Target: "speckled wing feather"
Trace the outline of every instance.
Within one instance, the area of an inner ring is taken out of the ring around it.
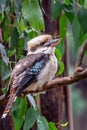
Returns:
[[[49,54],[45,54],[41,53],[39,54],[32,54],[28,56],[27,55],[24,59],[20,60],[14,68],[12,72],[11,78],[10,87],[12,86],[11,90],[12,89],[14,88],[18,91],[16,91],[16,95],[18,95],[28,86],[33,82],[36,82],[37,80],[37,76],[44,67],[46,64],[46,63],[49,59]]]

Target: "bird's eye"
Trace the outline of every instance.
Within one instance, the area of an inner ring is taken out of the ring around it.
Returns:
[[[44,42],[41,42],[40,44],[41,46],[44,45]]]

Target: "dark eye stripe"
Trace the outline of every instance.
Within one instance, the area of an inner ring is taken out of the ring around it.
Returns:
[[[44,43],[45,42],[41,42],[40,45],[42,46]]]
[[[30,51],[34,52],[35,50],[41,46],[43,46],[44,42],[41,42],[40,45],[39,45],[32,47],[31,47]]]

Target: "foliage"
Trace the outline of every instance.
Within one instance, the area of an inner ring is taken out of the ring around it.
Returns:
[[[24,56],[23,53],[24,49],[26,52],[26,42],[30,39],[40,34],[45,28],[42,12],[40,8],[40,6],[37,0],[1,0],[0,3],[0,27],[3,32],[2,38],[1,36],[0,39],[0,58],[1,56],[0,63],[0,77],[1,75],[2,85],[5,80],[5,85],[3,90],[2,88],[2,92],[5,93],[7,92],[9,84],[9,79],[11,72],[12,68],[18,60]],[[74,41],[73,45],[75,45],[75,49],[74,50],[76,54],[77,50],[85,39],[87,38],[87,0],[78,0],[78,2],[73,0],[63,0],[65,1],[57,0],[52,0],[51,7],[51,17],[54,21],[55,20],[59,17],[60,17],[59,24],[59,29],[60,35],[62,39],[60,45],[58,45],[55,51],[59,65],[59,72],[56,74],[58,75],[62,74],[64,70],[64,66],[63,62],[61,62],[62,57],[64,53],[64,48],[65,50],[64,44],[65,38],[71,35],[70,28],[72,31],[72,33]],[[47,129],[52,130],[50,129],[55,130],[57,129],[54,123],[48,123],[44,116],[40,116],[40,112],[38,107],[35,107],[31,106],[28,110],[27,107],[27,103],[26,98],[22,99],[23,98],[18,98],[15,103],[12,110],[15,127],[15,130],[19,130],[23,124],[24,122],[24,130],[28,130],[32,127],[35,122],[37,122],[37,124],[38,130],[45,130]],[[40,3],[41,5],[41,0]]]

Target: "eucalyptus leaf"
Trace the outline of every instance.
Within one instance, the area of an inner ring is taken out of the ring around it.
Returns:
[[[72,23],[75,15],[75,8],[73,3],[71,1],[69,5],[64,4],[63,7],[64,10],[68,19],[69,19],[70,23]]]
[[[60,43],[55,47],[58,48],[59,52],[60,50],[61,58],[60,59],[63,57],[65,49],[64,40],[63,38]],[[60,57],[60,56],[59,55],[59,57]]]
[[[14,103],[12,109],[12,114],[13,112],[12,116],[13,114],[14,124],[15,130],[20,130],[24,120],[25,113],[27,109],[27,102],[26,98],[18,97]]]
[[[13,29],[12,27],[11,38],[10,43],[10,47],[13,48],[17,47],[19,39],[19,35],[18,31],[16,27],[14,27]]]
[[[2,58],[4,62],[8,64],[9,62],[9,58],[7,56],[6,51],[4,45],[3,46],[0,42],[0,53]]]
[[[59,68],[58,71],[57,75],[61,75],[64,71],[64,67],[65,69],[64,64],[62,61],[58,61]]]
[[[25,40],[24,38],[20,38],[18,44],[18,48],[17,57],[18,61],[20,58],[23,58],[23,54],[22,53],[24,48]]]
[[[65,14],[61,15],[59,22],[60,35],[60,37],[65,38],[67,29],[68,21],[68,20]]]
[[[21,18],[19,22],[19,26],[22,31],[25,31],[27,29],[27,25],[26,27],[24,23],[24,20]]]
[[[65,4],[68,5],[70,4],[70,0],[65,0]]]
[[[4,40],[7,41],[9,37],[10,33],[10,19],[8,15],[5,16],[5,20],[4,23],[5,21],[4,26]]]
[[[5,71],[5,72],[2,77],[2,80],[6,80],[11,74],[12,69],[9,65],[6,70]]]
[[[29,30],[28,34],[30,38],[31,39],[37,36],[38,32],[34,29],[30,29],[30,32]]]
[[[60,51],[57,47],[55,50],[55,54],[58,61],[61,60],[62,56]]]
[[[7,67],[6,63],[1,59],[0,60],[0,73],[1,77],[4,75]]]
[[[27,111],[25,118],[25,120],[23,130],[30,130],[31,127],[32,129],[32,127],[38,118],[40,113],[40,111],[38,107],[36,108],[38,109],[34,109],[34,107],[32,105]]]
[[[38,130],[49,130],[48,122],[47,121],[45,117],[41,116],[40,115],[37,121],[37,124]]]
[[[10,57],[14,55],[16,51],[16,49],[10,49],[12,50],[9,49],[7,53],[8,57]]]
[[[24,17],[27,21],[29,21],[30,26],[36,29],[37,30],[43,30],[44,28],[44,23],[42,13],[41,11],[37,0],[24,0],[22,4],[22,13]]]
[[[1,89],[2,93],[3,93],[7,94],[5,93],[8,91],[9,87],[9,80],[7,80],[5,87]]]
[[[53,19],[57,19],[59,15],[60,15],[63,8],[63,5],[61,1],[55,1],[57,2],[52,1],[51,8],[51,15]]]
[[[86,0],[78,0],[78,1],[80,5],[84,5],[84,4]]]
[[[87,33],[87,9],[86,9],[82,7],[79,11],[78,14],[78,18],[81,26],[84,34]]]
[[[72,25],[72,30],[74,39],[76,44],[79,44],[82,37],[81,31],[81,27],[79,21],[77,17],[74,17],[74,19]],[[76,48],[78,47],[77,45]]]
[[[49,126],[49,130],[58,130],[53,122],[49,122],[48,124]]]

